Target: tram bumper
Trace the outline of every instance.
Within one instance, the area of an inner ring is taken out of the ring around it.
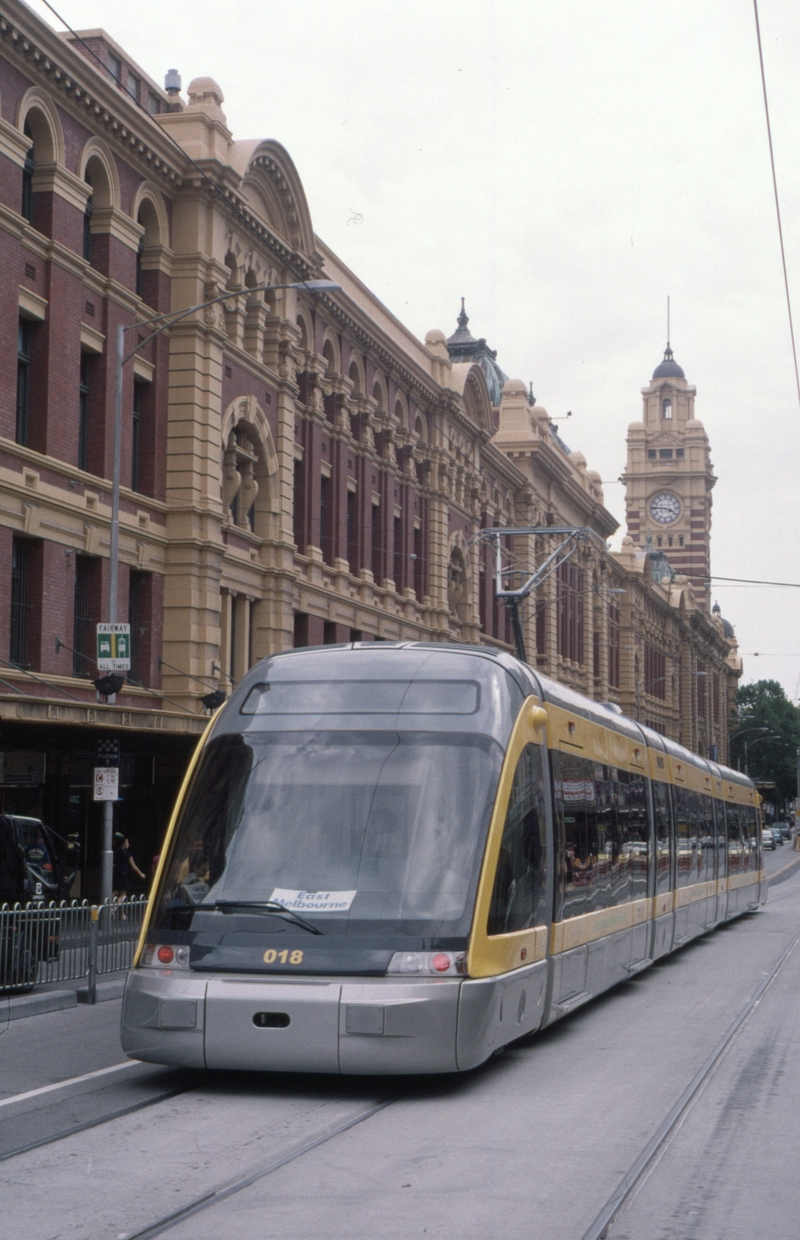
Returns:
[[[122,1010],[122,1048],[133,1058],[153,1062],[222,1069],[317,1072],[352,1074],[415,1074],[457,1071],[456,1046],[461,979],[368,979],[344,982],[331,978],[260,978],[238,975],[200,977],[149,968],[130,972]]]

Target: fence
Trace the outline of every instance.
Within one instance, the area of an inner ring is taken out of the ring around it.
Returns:
[[[92,907],[86,902],[0,907],[0,995],[29,991],[36,985],[87,978],[89,986],[89,1001],[93,1003],[97,976],[126,969],[131,965],[147,902],[144,896],[119,904],[109,903]]]

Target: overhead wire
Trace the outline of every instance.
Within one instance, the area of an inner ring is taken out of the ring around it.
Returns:
[[[800,404],[800,373],[798,363],[789,286],[779,198],[767,90],[758,6],[758,0],[753,0],[764,105],[773,185],[780,245],[781,256],[788,315],[795,377],[798,399]]]

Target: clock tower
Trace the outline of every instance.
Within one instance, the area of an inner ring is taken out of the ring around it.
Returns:
[[[709,442],[703,426],[694,416],[695,388],[687,383],[683,369],[676,363],[668,341],[663,360],[654,370],[651,382],[643,390],[643,420],[629,424],[627,440],[627,461],[623,478],[626,494],[626,518],[628,534],[640,547],[663,552],[673,569],[689,579],[700,607],[708,612],[710,595],[708,583],[710,565],[711,492],[716,480],[710,458]]]

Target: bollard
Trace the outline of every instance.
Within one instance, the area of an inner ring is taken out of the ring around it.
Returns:
[[[99,938],[99,919],[100,909],[96,906],[92,906],[90,910],[91,917],[89,942],[88,967],[87,1004],[96,1005],[97,983],[98,946]]]

